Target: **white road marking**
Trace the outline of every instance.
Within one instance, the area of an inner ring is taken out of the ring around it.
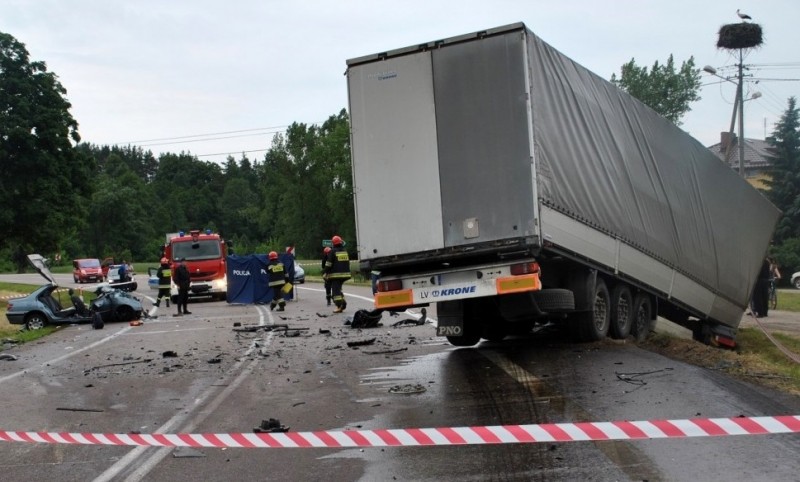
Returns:
[[[257,349],[257,340],[253,340],[248,350],[227,372],[224,379],[209,387],[198,397],[194,401],[191,410],[177,414],[157,429],[154,433],[168,433],[172,431],[191,432],[218,408],[249,375],[262,360],[257,358],[251,361],[242,368],[246,361],[248,356]],[[160,463],[174,448],[168,447],[158,449],[154,454],[139,462],[145,456],[145,452],[150,447],[136,447],[96,478],[95,482],[109,481],[120,475],[129,466],[136,465],[135,470],[124,480],[129,481],[138,481],[144,479],[150,471]],[[259,315],[259,325],[275,324],[272,313],[266,309],[266,305],[255,305]],[[268,346],[274,338],[274,332],[269,332],[262,346]],[[238,372],[237,376],[229,383],[224,382]],[[211,399],[209,406],[204,406],[205,402]],[[269,322],[265,324],[265,314]],[[190,416],[195,416],[190,421]],[[225,385],[224,389],[219,385]]]

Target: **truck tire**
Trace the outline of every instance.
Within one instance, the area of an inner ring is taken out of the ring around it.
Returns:
[[[620,283],[614,287],[611,295],[610,332],[612,338],[619,339],[626,339],[630,333],[634,314],[633,297],[630,290],[627,285]]]
[[[497,342],[501,341],[507,337],[508,333],[508,329],[507,324],[499,321],[495,321],[494,323],[489,323],[485,325],[484,324],[482,338],[493,342]]]
[[[552,289],[543,289],[534,293],[534,299],[539,309],[543,312],[548,313],[565,312],[574,310],[575,306],[574,298],[574,294],[571,290],[554,288]]]
[[[610,295],[606,284],[603,279],[598,277],[595,282],[594,295],[594,301],[591,310],[573,314],[570,319],[571,329],[573,335],[579,342],[589,342],[602,340],[607,334],[609,330],[610,320]]]
[[[473,346],[480,341],[480,336],[473,334],[458,336],[448,336],[446,337],[449,343],[454,346],[463,347]]]
[[[645,340],[651,329],[651,323],[653,311],[653,307],[650,297],[644,293],[639,293],[634,297],[633,310],[633,315],[631,327],[631,333],[638,343]]]

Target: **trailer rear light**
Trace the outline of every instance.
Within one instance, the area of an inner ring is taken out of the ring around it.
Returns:
[[[386,292],[402,290],[403,288],[402,284],[402,280],[397,280],[379,281],[377,286],[379,292]]]
[[[540,268],[537,262],[531,262],[527,263],[523,263],[511,265],[510,269],[511,275],[520,275],[531,274],[540,272]]]

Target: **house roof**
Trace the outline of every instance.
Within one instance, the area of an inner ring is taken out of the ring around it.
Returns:
[[[771,144],[764,140],[744,138],[744,165],[745,169],[752,168],[757,168],[761,169],[770,167],[772,164]],[[739,158],[737,138],[734,136],[733,143],[729,152],[727,162],[725,158],[725,151],[723,143],[721,142],[708,147],[717,157],[726,162],[732,169],[738,169],[739,165]]]

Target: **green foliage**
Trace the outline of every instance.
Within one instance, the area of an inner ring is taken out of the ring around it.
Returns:
[[[771,179],[766,181],[769,188],[764,194],[784,213],[776,229],[774,238],[776,243],[780,244],[789,239],[800,237],[800,112],[797,107],[795,98],[791,97],[788,101],[788,107],[775,127],[772,135],[768,140],[772,147],[772,168]]]
[[[791,274],[800,270],[800,238],[791,238],[785,240],[781,243],[772,247],[769,252],[775,259],[780,269],[782,277],[780,285],[789,285]]]
[[[693,56],[681,64],[680,70],[676,71],[672,54],[665,65],[661,65],[657,60],[649,71],[647,67],[639,67],[633,58],[621,67],[621,75],[618,79],[613,73],[610,81],[617,86],[653,109],[661,115],[677,125],[681,125],[680,119],[691,110],[690,103],[701,99],[698,93],[701,83],[700,70],[695,68]]]
[[[19,255],[37,250],[49,254],[59,250],[61,245],[80,229],[86,217],[86,206],[92,193],[91,173],[95,171],[93,159],[74,149],[72,142],[79,142],[78,125],[69,112],[71,105],[65,98],[66,90],[59,82],[55,74],[47,71],[45,62],[31,61],[25,46],[10,35],[0,32],[0,131],[0,163],[4,171],[0,182],[0,229],[3,233],[0,248],[12,249],[18,270],[24,268],[24,257]]]

